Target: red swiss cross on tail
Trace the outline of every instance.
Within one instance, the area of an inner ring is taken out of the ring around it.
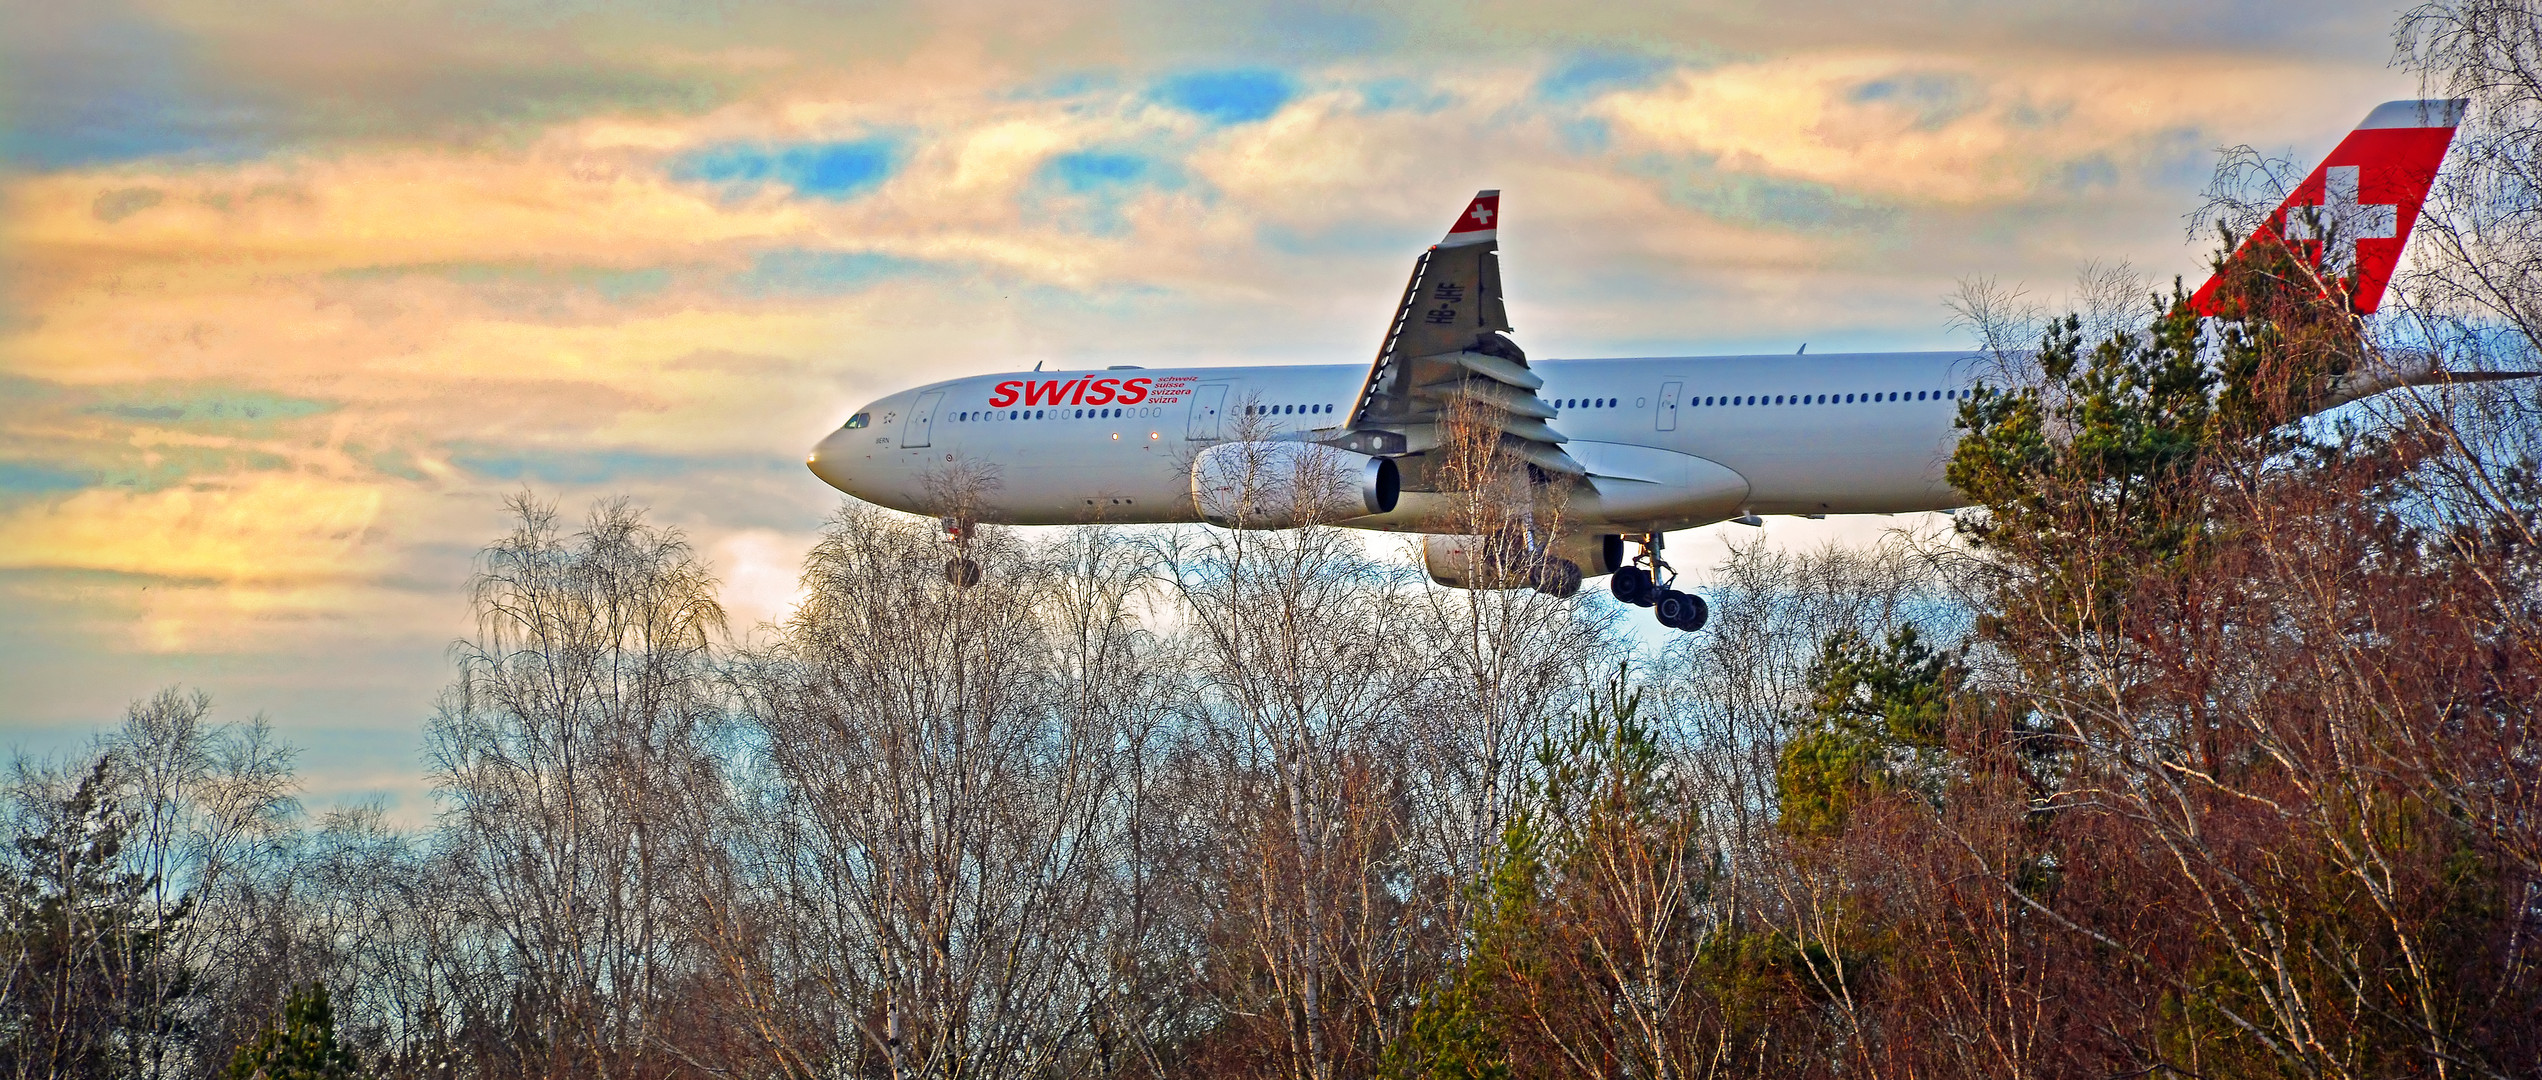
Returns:
[[[1445,247],[1495,241],[1499,214],[1498,205],[1500,194],[1499,190],[1485,190],[1478,193],[1452,226],[1439,246]]]
[[[2236,250],[2231,260],[2241,260],[2255,245],[2284,243],[2308,264],[2338,279],[2356,312],[2368,315],[2377,309],[2464,110],[2465,100],[2393,101],[2376,107]],[[2202,315],[2218,315],[2220,277],[2212,277],[2191,297],[2192,308]]]

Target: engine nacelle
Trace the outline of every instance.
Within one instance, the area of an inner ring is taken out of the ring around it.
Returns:
[[[1401,487],[1400,473],[1394,461],[1314,443],[1282,441],[1225,442],[1206,448],[1193,459],[1190,494],[1201,517],[1214,525],[1251,529],[1283,529],[1391,512],[1398,503]]]
[[[1514,589],[1539,587],[1547,563],[1567,559],[1589,577],[1612,572],[1621,561],[1608,558],[1606,536],[1591,534],[1565,535],[1546,545],[1523,530],[1514,529],[1497,537],[1451,534],[1430,534],[1423,537],[1424,566],[1432,580],[1444,587],[1471,589]]]

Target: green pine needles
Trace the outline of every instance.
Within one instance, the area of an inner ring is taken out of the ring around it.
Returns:
[[[313,983],[289,996],[278,1024],[269,1026],[238,1050],[224,1076],[225,1080],[355,1080],[366,1075],[357,1054],[337,1043],[328,993],[322,984]]]

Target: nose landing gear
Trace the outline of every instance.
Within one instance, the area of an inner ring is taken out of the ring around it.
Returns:
[[[1637,606],[1653,608],[1661,625],[1685,632],[1697,631],[1708,621],[1708,607],[1700,597],[1674,588],[1676,573],[1658,554],[1661,546],[1659,533],[1627,538],[1641,549],[1633,560],[1612,573],[1610,587],[1617,600]]]
[[[984,575],[978,563],[969,556],[969,524],[955,517],[944,517],[939,520],[947,534],[948,541],[954,545],[957,554],[944,563],[943,572],[947,582],[957,588],[967,589],[977,585]]]

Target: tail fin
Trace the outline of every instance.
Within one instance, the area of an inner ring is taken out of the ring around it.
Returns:
[[[2368,315],[2377,309],[2465,108],[2467,100],[2391,101],[2375,108],[2234,252],[2228,266],[2261,245],[2283,244],[2298,258],[2338,283],[2356,312]],[[2210,278],[2192,297],[2192,308],[2202,315],[2218,315],[2221,274]]]
[[[1500,195],[1499,190],[1485,190],[1478,193],[1450,229],[1439,246],[1448,247],[1496,241],[1497,218]]]

